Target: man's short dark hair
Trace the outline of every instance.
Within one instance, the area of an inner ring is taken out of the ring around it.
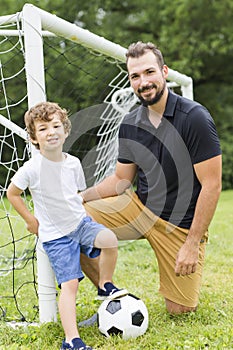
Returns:
[[[163,56],[161,52],[154,44],[150,42],[144,43],[140,41],[133,43],[129,46],[127,51],[126,54],[126,64],[127,64],[129,57],[135,58],[139,58],[140,57],[149,51],[153,52],[157,59],[158,64],[161,69],[163,68],[164,62]]]

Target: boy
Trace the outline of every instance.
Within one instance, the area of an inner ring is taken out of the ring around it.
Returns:
[[[155,252],[159,268],[160,292],[164,299],[167,311],[172,314],[179,314],[196,311],[198,305],[204,262],[206,243],[208,239],[208,228],[214,215],[221,190],[222,158],[219,139],[213,119],[207,109],[198,103],[177,94],[169,89],[166,82],[169,71],[168,67],[164,62],[162,52],[152,43],[138,42],[130,45],[126,54],[126,63],[130,85],[142,104],[129,112],[120,125],[118,139],[118,158],[114,172],[96,185],[81,194],[87,203],[85,207],[95,220],[111,228],[121,240],[146,238]],[[91,269],[92,260],[86,274],[94,283],[98,283],[98,268]],[[136,177],[137,181],[135,192],[130,189]]]
[[[61,291],[58,304],[60,316],[66,339],[62,343],[61,350],[66,349],[93,349],[81,340],[76,323],[76,295],[79,283],[84,278],[80,265],[80,252],[91,258],[99,257],[99,279],[98,294],[99,300],[114,294],[114,297],[126,294],[127,290],[120,290],[111,282],[117,259],[117,239],[114,233],[104,226],[92,221],[85,211],[82,198],[78,193],[86,187],[83,171],[80,160],[62,151],[65,140],[69,134],[71,127],[66,110],[61,108],[58,104],[50,102],[42,102],[28,110],[25,114],[25,122],[30,139],[39,152],[23,165],[13,177],[7,192],[8,199],[25,221],[29,231],[39,237],[48,256]],[[22,192],[27,188],[30,190],[34,204],[34,215],[28,210],[21,196]]]

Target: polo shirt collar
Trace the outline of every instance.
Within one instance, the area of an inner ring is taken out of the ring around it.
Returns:
[[[163,116],[166,117],[173,117],[175,112],[175,108],[177,103],[178,95],[174,93],[173,93],[169,88],[167,101],[165,109]]]

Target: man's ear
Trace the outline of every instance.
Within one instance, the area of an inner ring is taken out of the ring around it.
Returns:
[[[165,80],[168,76],[168,66],[167,65],[163,65],[163,73]]]

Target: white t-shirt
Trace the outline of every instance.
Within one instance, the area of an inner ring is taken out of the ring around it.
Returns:
[[[31,193],[34,205],[34,214],[39,222],[39,237],[42,242],[53,240],[59,238],[68,234],[74,230],[86,215],[82,198],[77,192],[86,189],[85,179],[81,163],[78,158],[67,154],[64,161],[60,162],[54,162],[49,160],[38,153],[23,165],[12,178],[13,184],[24,191],[28,187]]]

